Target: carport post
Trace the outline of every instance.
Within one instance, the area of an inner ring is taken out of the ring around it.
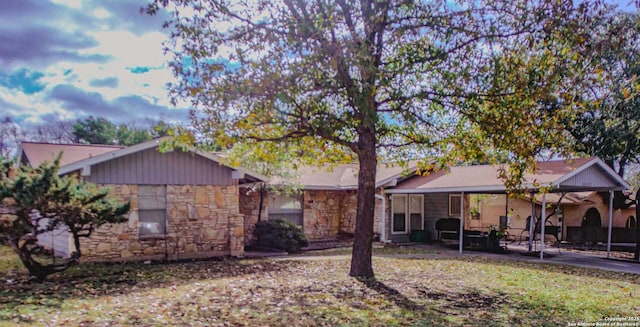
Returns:
[[[613,206],[614,194],[613,190],[609,190],[609,198],[608,219],[608,228],[607,249],[607,257],[609,260],[610,256],[611,245],[612,233],[612,214]]]
[[[535,213],[535,201],[534,194],[535,193],[531,192],[531,199],[532,209],[531,218],[529,222],[529,231],[528,236],[529,242],[528,251],[531,252],[533,251],[533,243],[534,241],[532,235],[535,235],[534,232]]]
[[[541,240],[540,247],[540,260],[543,260],[544,256],[544,250],[545,242],[544,244],[545,235],[546,205],[546,193],[542,193],[542,197],[541,220],[540,225],[541,223],[540,240]]]
[[[463,251],[463,240],[464,234],[463,236],[464,228],[464,192],[461,193],[460,208],[460,217],[459,238],[459,253],[461,254]]]

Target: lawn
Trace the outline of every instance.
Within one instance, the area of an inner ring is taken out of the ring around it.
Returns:
[[[84,264],[52,277],[42,284],[28,282],[24,271],[15,266],[15,259],[6,249],[0,248],[0,325],[108,325],[153,326],[176,325],[215,326],[444,326],[519,326],[553,326],[593,322],[607,318],[636,317],[640,311],[640,276],[580,268],[505,260],[491,260],[478,257],[448,257],[432,251],[421,253],[418,258],[411,258],[412,251],[397,249],[403,258],[393,258],[393,249],[373,258],[377,279],[361,281],[347,277],[350,260],[343,255],[332,257],[316,256],[307,260],[296,258],[248,260],[219,260],[163,264]]]

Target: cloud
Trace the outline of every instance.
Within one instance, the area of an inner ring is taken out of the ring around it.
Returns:
[[[131,95],[118,97],[112,101],[107,100],[99,92],[88,92],[71,85],[57,85],[49,94],[48,99],[58,102],[61,108],[69,111],[73,111],[78,117],[95,116],[104,117],[116,123],[125,123],[135,121],[143,121],[147,119],[151,119],[175,121],[185,121],[188,117],[188,110],[184,109],[169,109],[168,107],[156,104],[138,95]]]
[[[99,44],[96,39],[82,32],[68,32],[45,26],[31,26],[29,27],[20,29],[14,28],[0,28],[0,65],[5,66],[28,65],[32,67],[43,68],[53,63],[61,61],[74,62],[81,62],[104,63],[112,59],[111,55],[96,53],[85,53],[80,51],[93,48]]]
[[[90,115],[104,117],[118,123],[129,123],[149,119],[163,119],[173,121],[187,121],[189,110],[172,108],[167,95],[167,83],[175,79],[166,62],[162,43],[167,40],[169,31],[163,30],[163,22],[171,18],[165,10],[154,16],[139,13],[148,1],[129,0],[3,0],[0,9],[0,21],[9,22],[0,25],[0,116],[12,116],[29,123],[41,123],[55,117],[59,120],[83,118]]]
[[[41,91],[45,88],[45,84],[40,81],[44,75],[44,74],[40,72],[35,72],[24,68],[16,71],[10,74],[4,74],[0,72],[0,85],[8,88],[9,89],[16,89],[21,91],[26,94],[32,94],[37,93]]]
[[[71,85],[60,84],[54,87],[49,94],[48,99],[59,101],[63,109],[69,110],[77,112],[81,112],[86,114],[100,116],[101,114],[108,113],[111,115],[120,115],[125,113],[120,111],[119,112],[118,108],[111,106],[99,92],[89,92]]]
[[[119,82],[117,77],[106,77],[108,78],[100,79],[92,79],[89,83],[90,86],[97,87],[105,87],[114,88],[118,87]]]
[[[104,18],[101,22],[106,24],[111,28],[126,29],[137,35],[142,35],[151,32],[157,32],[162,29],[163,23],[171,18],[168,12],[164,11],[160,11],[157,15],[151,16],[141,12],[141,8],[147,4],[138,0],[114,1],[106,1],[92,1],[87,3],[87,7],[94,7],[99,6],[111,15]]]

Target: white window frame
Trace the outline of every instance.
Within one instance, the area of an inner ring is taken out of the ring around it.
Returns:
[[[460,193],[451,193],[453,194],[449,194],[449,198],[448,209],[449,217],[454,218],[460,218],[462,217],[462,213],[464,209],[460,206],[460,212],[456,214],[453,213],[451,209],[452,209],[452,204],[455,203],[459,205],[460,205],[461,201],[462,194]]]
[[[425,209],[424,211],[424,195],[420,194],[393,194],[391,197],[391,204],[390,208],[391,214],[391,234],[399,235],[400,234],[408,234],[411,229],[411,221],[410,202],[410,198],[420,198],[420,207],[421,225],[424,230]],[[404,210],[405,216],[405,229],[402,231],[396,231],[394,227],[395,219],[394,214],[394,210],[395,206],[394,201],[398,198],[405,198],[405,206]]]

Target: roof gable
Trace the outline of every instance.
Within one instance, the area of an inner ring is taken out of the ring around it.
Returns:
[[[38,166],[45,161],[52,162],[61,151],[62,155],[60,161],[60,165],[62,166],[85,159],[94,157],[123,148],[122,146],[102,145],[68,144],[54,144],[34,142],[27,142],[23,141],[20,144],[18,155],[19,164],[25,164],[34,167]]]
[[[54,144],[23,142],[20,153],[24,153],[25,162],[34,166],[34,162],[40,163],[46,160],[52,160],[60,151],[64,151],[61,160],[60,174],[66,174],[77,171],[82,171],[86,174],[89,173],[92,166],[145,151],[150,149],[157,148],[164,139],[160,138],[127,147],[115,146],[90,145],[74,144]],[[238,167],[234,167],[226,164],[223,158],[215,154],[200,150],[194,147],[189,147],[188,151],[194,154],[229,168],[233,170],[233,178],[248,182],[264,181],[269,180],[265,176],[247,169]]]
[[[608,190],[621,190],[628,189],[629,185],[601,160],[596,157],[539,162],[534,173],[526,173],[521,185],[527,189],[537,189],[543,187],[551,187],[556,191],[570,192]],[[419,193],[452,192],[499,193],[505,192],[504,182],[500,179],[498,173],[500,166],[482,165],[452,167],[446,171],[435,172],[427,176],[416,176],[400,184],[387,192],[394,193],[410,192]]]

